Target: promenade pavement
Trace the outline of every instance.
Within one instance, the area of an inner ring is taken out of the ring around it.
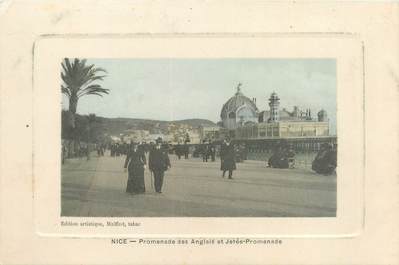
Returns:
[[[238,164],[232,180],[221,178],[220,161],[204,163],[200,158],[194,158],[177,160],[176,156],[170,155],[172,168],[166,172],[162,194],[155,193],[151,186],[151,176],[148,168],[145,173],[146,194],[130,195],[125,192],[127,179],[127,173],[123,172],[124,156],[116,157],[110,157],[107,152],[106,156],[100,157],[93,156],[88,162],[84,159],[68,159],[62,167],[62,194],[61,200],[62,216],[124,217],[234,217],[330,217],[336,215],[336,176],[325,176],[316,174],[309,169],[278,169],[266,168],[264,161],[247,161]]]

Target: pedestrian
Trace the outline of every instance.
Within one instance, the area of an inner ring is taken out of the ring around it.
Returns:
[[[63,145],[62,143],[62,164],[66,163],[65,162],[65,161],[67,154],[67,148],[64,143]]]
[[[127,183],[126,192],[131,193],[144,193],[145,191],[144,175],[144,171],[146,167],[146,158],[144,153],[142,149],[137,147],[139,146],[135,143],[133,143],[127,153],[126,159],[124,164],[125,172],[128,171],[128,179]]]
[[[312,170],[319,174],[330,175],[335,171],[337,164],[337,155],[336,148],[333,149],[332,145],[328,144],[329,143],[324,143],[321,147],[321,149],[317,154],[313,162],[312,163]]]
[[[121,144],[117,143],[115,145],[115,156],[120,156],[120,145]]]
[[[184,144],[184,147],[183,147],[185,159],[188,159],[189,157],[189,146],[186,141]]]
[[[122,155],[127,155],[129,149],[129,145],[125,142],[123,142],[121,152]]]
[[[97,155],[98,157],[101,156],[101,145],[99,143],[95,143],[95,148],[97,152]]]
[[[180,161],[181,158],[182,152],[181,144],[179,142],[175,147],[175,153]]]
[[[215,162],[216,156],[216,149],[213,143],[211,146],[210,144],[210,153],[212,162]]]
[[[288,160],[289,168],[295,168],[295,154],[296,156],[295,152],[294,147],[291,143],[287,148],[286,153]]]
[[[235,153],[236,157],[235,161],[238,163],[241,163],[242,161],[241,150],[239,145],[236,145],[235,148]]]
[[[159,138],[156,140],[156,144],[154,148],[150,151],[149,156],[149,168],[153,173],[154,177],[154,181],[155,191],[158,193],[162,193],[162,188],[163,184],[164,174],[167,169],[171,167],[170,160],[169,161],[168,151],[166,148],[162,148],[162,140],[163,139]]]
[[[202,151],[201,150],[201,145],[198,145],[194,146],[194,151],[193,149],[192,157],[197,158],[200,156]]]
[[[274,168],[286,169],[292,167],[295,163],[295,153],[293,149],[284,141],[280,141],[277,145],[272,155],[269,159],[268,162],[268,166]]]
[[[90,160],[90,145],[89,142],[86,146],[86,150],[85,151],[86,155],[86,159],[89,160]]]
[[[110,156],[113,157],[115,156],[115,145],[113,142],[110,146]]]
[[[248,153],[248,149],[245,143],[243,143],[241,147],[242,147],[242,159],[243,161],[247,160]]]
[[[234,146],[230,141],[231,140],[227,138],[222,144],[220,153],[221,161],[221,169],[223,173],[221,177],[225,177],[225,173],[228,171],[229,173],[227,178],[232,179],[233,172],[236,168],[235,158],[236,158]]]
[[[202,146],[203,154],[202,152],[203,158],[203,162],[208,162],[209,155],[210,153],[209,149],[209,145],[205,142]]]
[[[101,156],[104,156],[104,154],[106,147],[104,143],[102,143],[101,146],[100,153],[101,151]]]

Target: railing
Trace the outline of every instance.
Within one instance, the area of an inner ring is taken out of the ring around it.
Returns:
[[[317,153],[318,152],[312,151],[308,151],[310,152],[297,152],[295,155],[295,167],[300,168],[311,168],[312,163]],[[272,151],[260,150],[259,151],[253,152],[248,152],[247,156],[247,160],[265,161],[266,164],[268,160],[272,154]]]

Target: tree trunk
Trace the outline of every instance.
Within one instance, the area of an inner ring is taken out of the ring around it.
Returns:
[[[78,99],[77,95],[71,95],[69,99],[69,103],[70,121],[70,126],[73,128],[75,128],[75,116],[77,108]]]
[[[77,108],[78,99],[77,95],[71,95],[69,99],[69,121],[70,123],[71,133],[73,140],[73,144],[75,156],[77,154],[77,150],[79,150],[77,147],[76,124],[75,120],[75,116]]]

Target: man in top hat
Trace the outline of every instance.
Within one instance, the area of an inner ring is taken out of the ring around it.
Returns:
[[[203,149],[202,154],[203,162],[208,162],[209,154],[209,148],[208,144],[204,139],[204,141],[202,145],[202,151]]]
[[[182,154],[182,147],[180,143],[180,141],[175,147],[175,153],[180,161]]]
[[[154,176],[154,182],[155,190],[158,194],[162,192],[162,188],[164,176],[164,172],[169,168],[171,167],[167,149],[163,148],[162,145],[162,140],[163,139],[159,138],[156,140],[156,144],[154,148],[150,151],[149,156],[149,169],[153,172]]]

